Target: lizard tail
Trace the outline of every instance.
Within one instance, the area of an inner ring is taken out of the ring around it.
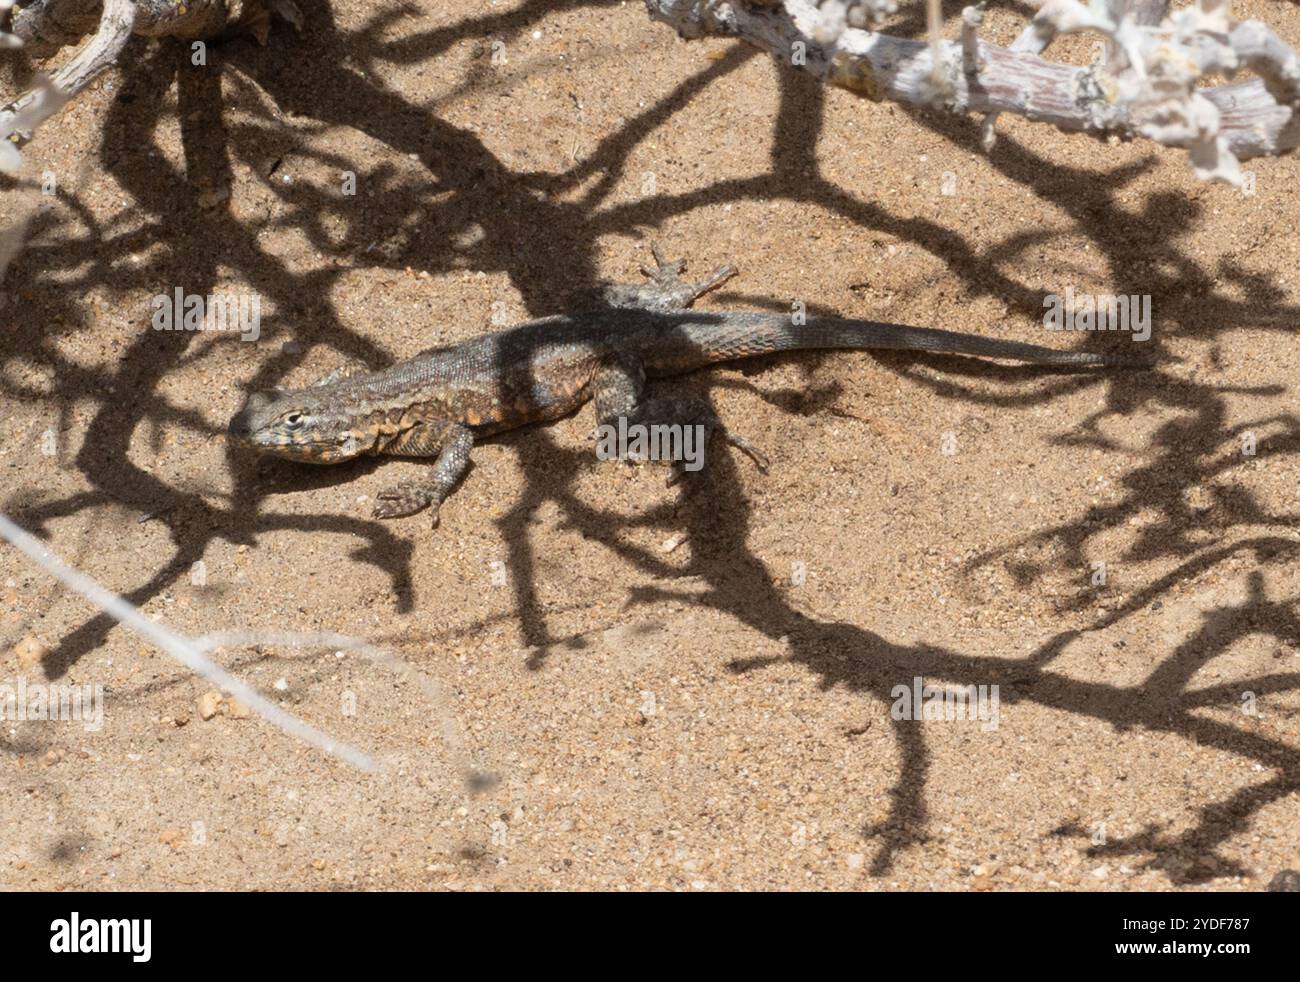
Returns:
[[[776,352],[821,349],[893,349],[969,355],[1018,361],[1032,364],[1069,367],[1149,368],[1152,361],[1136,355],[1072,351],[955,332],[870,321],[812,316],[803,324],[794,324],[790,316],[779,314],[688,311],[675,315],[677,319],[662,349],[647,356],[647,369],[653,374],[677,374],[709,364]]]

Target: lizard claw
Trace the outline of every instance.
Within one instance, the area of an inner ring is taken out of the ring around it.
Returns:
[[[722,433],[723,438],[730,444],[736,447],[749,456],[762,473],[767,474],[770,468],[770,462],[767,456],[760,451],[754,444],[736,434],[724,429]]]
[[[684,258],[673,260],[666,259],[659,243],[655,240],[651,245],[651,252],[656,264],[656,269],[652,270],[643,264],[639,267],[641,271],[647,278],[657,282],[667,279],[674,279],[685,270],[686,262]]]

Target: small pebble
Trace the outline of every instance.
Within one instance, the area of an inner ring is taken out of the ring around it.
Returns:
[[[451,246],[454,251],[466,251],[474,248],[486,239],[487,233],[481,224],[473,223],[452,238]]]
[[[196,709],[200,717],[204,720],[209,720],[217,714],[222,701],[221,692],[210,690],[199,697],[196,703]]]
[[[670,553],[677,549],[687,538],[686,532],[678,532],[662,543],[661,550],[665,553]]]
[[[38,667],[47,652],[47,648],[36,638],[31,635],[20,640],[13,650],[15,654],[20,670],[29,671]]]

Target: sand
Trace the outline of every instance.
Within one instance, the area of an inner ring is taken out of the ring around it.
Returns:
[[[206,68],[145,43],[40,131],[27,153],[30,178],[56,177],[5,280],[0,367],[0,508],[73,564],[178,631],[338,631],[391,651],[387,664],[333,646],[227,645],[214,657],[295,715],[370,754],[379,767],[364,775],[239,710],[168,657],[0,546],[0,682],[103,687],[103,723],[6,721],[0,731],[0,886],[10,889],[456,889],[1255,890],[1300,861],[1300,577],[1297,573],[1297,157],[1250,162],[1254,193],[1196,182],[1182,151],[1081,137],[1006,118],[994,153],[980,151],[978,121],[875,103],[819,87],[738,43],[680,41],[634,3],[305,4],[307,31],[212,46]],[[249,390],[311,381],[350,357],[377,365],[567,306],[597,280],[630,280],[654,239],[703,273],[729,260],[742,272],[708,302],[717,307],[827,311],[1072,348],[1146,350],[1162,359],[1154,372],[1069,374],[947,357],[846,353],[768,358],[697,374],[656,390],[710,397],[721,416],[774,458],[770,474],[720,445],[691,492],[665,488],[662,469],[597,461],[592,410],[484,444],[434,530],[424,516],[382,523],[368,517],[377,493],[428,466],[394,459],[316,469],[251,458],[227,445],[224,427]],[[1153,338],[1047,331],[1042,299],[1066,292],[1150,296]],[[260,336],[153,331],[151,299],[174,290],[259,298]],[[997,687],[997,719],[895,719],[890,708],[918,684]],[[1300,39],[1300,10],[1256,1],[1240,10]],[[992,10],[987,35],[1009,43],[1024,13]],[[1084,64],[1095,43],[1074,37],[1052,56]],[[0,197],[6,227],[33,194]],[[467,767],[494,775],[489,788],[466,781]]]

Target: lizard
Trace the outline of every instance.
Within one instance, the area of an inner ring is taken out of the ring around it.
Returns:
[[[750,455],[762,471],[769,462],[752,444],[726,427],[703,399],[644,398],[645,381],[692,372],[710,365],[779,352],[825,349],[888,349],[969,355],[1066,368],[1150,366],[1135,356],[1072,351],[949,331],[827,316],[806,316],[800,324],[791,314],[694,310],[693,302],[737,273],[732,265],[722,265],[696,284],[682,279],[684,260],[668,260],[652,245],[656,268],[640,267],[649,283],[607,285],[592,311],[544,317],[447,347],[432,348],[377,372],[355,363],[338,368],[311,386],[296,390],[277,389],[252,393],[228,426],[231,441],[262,453],[315,464],[332,464],[368,454],[434,458],[430,477],[422,483],[404,483],[380,492],[372,515],[384,519],[411,515],[428,506],[436,527],[439,508],[469,468],[473,446],[479,440],[523,425],[559,419],[592,400],[599,423],[699,425],[705,445],[713,433]],[[683,473],[675,462],[669,476],[670,484]]]

